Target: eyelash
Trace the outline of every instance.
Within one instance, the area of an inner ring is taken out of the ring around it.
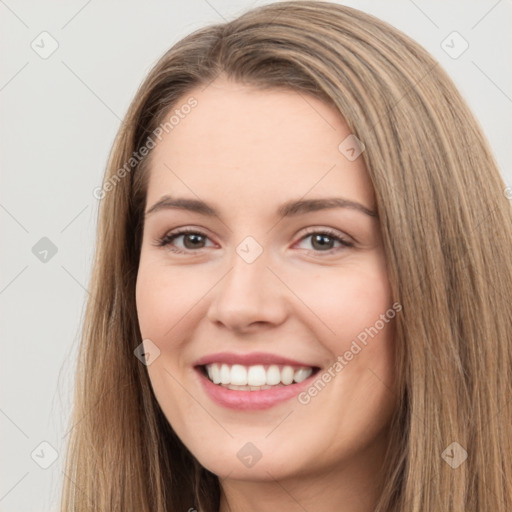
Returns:
[[[190,234],[198,235],[204,238],[208,238],[208,236],[197,230],[186,228],[173,233],[169,233],[162,237],[155,240],[157,247],[167,247],[172,252],[180,254],[189,254],[205,248],[200,248],[197,250],[185,250],[179,249],[170,245],[174,240],[180,236]],[[340,236],[336,231],[326,228],[320,230],[313,228],[306,232],[299,242],[313,235],[324,235],[340,243],[343,247],[334,248],[324,251],[317,251],[313,249],[309,250],[311,252],[329,254],[329,255],[338,250],[349,248],[354,246],[354,244]]]

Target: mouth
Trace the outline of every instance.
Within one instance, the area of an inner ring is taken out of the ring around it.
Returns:
[[[309,385],[319,371],[320,367],[267,354],[255,354],[240,356],[229,354],[218,354],[199,360],[194,368],[207,395],[217,404],[231,409],[246,410],[263,409],[268,408],[290,399],[298,394]]]
[[[201,366],[199,368],[203,375],[212,383],[231,390],[240,391],[259,391],[287,386],[302,382],[307,379],[319,370],[319,368],[304,366],[296,367],[289,365],[279,365],[275,364],[269,365],[255,365],[247,366],[239,364],[213,363]]]

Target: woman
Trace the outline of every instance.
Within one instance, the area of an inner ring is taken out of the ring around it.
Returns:
[[[335,4],[305,1],[273,4],[253,10],[231,22],[202,29],[180,41],[159,60],[137,93],[116,139],[102,187],[97,252],[83,336],[62,510],[227,511],[229,510],[484,511],[512,509],[511,389],[512,215],[504,184],[483,134],[449,78],[422,48],[394,28],[360,11]]]

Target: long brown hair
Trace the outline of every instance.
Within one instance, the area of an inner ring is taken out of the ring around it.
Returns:
[[[141,340],[135,302],[135,286],[139,259],[146,185],[151,153],[138,161],[141,151],[177,102],[198,86],[205,87],[222,73],[234,80],[263,88],[284,88],[320,98],[339,110],[354,134],[365,144],[364,159],[374,187],[393,297],[404,307],[396,322],[398,401],[386,463],[385,484],[376,512],[472,512],[512,510],[512,211],[504,192],[505,186],[481,129],[448,76],[423,48],[390,25],[355,9],[327,2],[300,1],[276,3],[257,8],[230,22],[206,27],[182,39],[158,61],[136,94],[115,140],[105,175],[100,202],[96,254],[82,336],[62,502],[62,511],[169,512],[193,508],[205,512],[218,511],[220,490],[217,477],[200,466],[170,428],[153,394],[146,368],[133,354]],[[467,459],[457,467],[449,461],[455,456]]]

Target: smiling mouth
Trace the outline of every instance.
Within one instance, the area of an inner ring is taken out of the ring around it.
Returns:
[[[285,387],[302,382],[319,371],[319,367],[297,366],[272,364],[270,365],[253,365],[247,366],[239,364],[213,363],[199,366],[198,368],[205,377],[211,382],[223,388],[238,391],[260,391]]]

